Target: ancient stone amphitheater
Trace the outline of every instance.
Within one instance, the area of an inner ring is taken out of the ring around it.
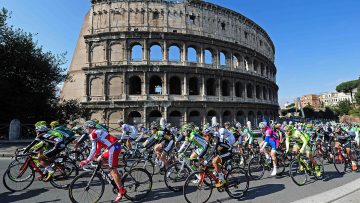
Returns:
[[[235,11],[207,2],[195,0],[93,0],[91,9],[85,18],[69,71],[72,79],[65,83],[61,94],[64,99],[77,99],[92,110],[91,117],[113,126],[120,118],[131,124],[141,123],[148,124],[163,117],[177,126],[185,122],[206,123],[215,115],[221,123],[228,121],[245,123],[248,119],[255,125],[265,116],[275,118],[278,111],[276,75],[277,71],[274,62],[275,47],[267,33],[256,23]]]

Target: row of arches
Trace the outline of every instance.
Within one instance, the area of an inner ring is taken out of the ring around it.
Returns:
[[[164,41],[163,43],[155,42],[151,43],[149,47],[145,46],[143,42],[134,42],[126,49],[122,49],[123,44],[115,43],[111,44],[109,49],[110,61],[114,62],[124,60],[128,60],[134,63],[142,63],[143,61],[158,62],[169,62],[173,64],[185,65],[183,62],[188,63],[204,64],[206,66],[218,67],[223,69],[240,70],[249,72],[253,72],[264,77],[272,79],[276,78],[276,71],[268,63],[262,62],[259,58],[253,57],[247,54],[241,54],[237,52],[208,47],[203,47],[199,45],[180,45],[176,43],[171,43],[168,47]],[[91,54],[89,63],[95,63],[93,64],[102,63],[106,60],[105,54],[106,50],[102,44],[97,44],[92,46],[90,52]]]
[[[215,96],[234,97],[266,100],[273,101],[277,101],[277,95],[276,91],[264,84],[257,84],[253,82],[234,80],[231,78],[223,78],[221,79],[212,77],[204,79],[194,76],[185,77],[181,75],[176,75],[170,76],[164,81],[165,76],[153,75],[145,82],[144,80],[144,76],[132,75],[129,78],[124,80],[124,77],[120,76],[113,77],[109,80],[107,85],[104,87],[103,77],[94,77],[89,80],[89,97],[100,97],[105,95],[109,96],[132,95],[194,95]]]
[[[199,126],[207,123],[211,123],[212,117],[217,117],[218,121],[222,123],[226,122],[230,122],[234,124],[239,121],[242,125],[245,125],[247,121],[251,122],[253,126],[257,126],[265,117],[271,119],[275,119],[276,115],[274,111],[258,111],[252,110],[246,111],[240,110],[236,111],[232,110],[226,110],[222,112],[218,112],[217,110],[209,110],[204,112],[197,110],[193,110],[185,112],[181,110],[177,110],[175,109],[165,113],[158,110],[153,110],[148,113],[144,119],[144,113],[141,111],[131,111],[122,118],[119,118],[118,112],[114,112],[110,113],[107,117],[107,123],[111,126],[116,123],[117,120],[122,119],[127,123],[132,125],[136,125],[142,123],[159,122],[162,117],[164,117],[174,126],[179,127],[186,123],[191,122]],[[96,114],[91,117],[95,119]]]

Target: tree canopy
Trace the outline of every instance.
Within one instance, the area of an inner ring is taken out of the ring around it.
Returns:
[[[65,62],[64,54],[55,55],[50,52],[43,51],[42,47],[37,45],[33,38],[32,34],[26,32],[21,29],[16,29],[6,23],[10,13],[4,8],[0,10],[0,99],[1,103],[0,108],[1,115],[0,119],[0,123],[9,123],[12,119],[17,118],[23,123],[33,123],[37,120],[48,120],[56,117],[57,101],[56,89],[58,84],[66,79],[65,69],[62,66]]]

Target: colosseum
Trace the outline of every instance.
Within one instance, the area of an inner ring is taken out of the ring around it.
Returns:
[[[221,123],[228,121],[245,123],[248,119],[255,125],[265,116],[274,119],[277,115],[278,109],[276,75],[277,71],[274,63],[275,47],[268,34],[256,23],[235,11],[210,3],[198,0],[92,0],[90,9],[85,18],[69,70],[72,79],[64,83],[61,95],[64,99],[77,99],[91,111],[91,116],[113,127],[119,118],[130,124],[142,123],[146,124],[164,117],[176,127],[186,122],[201,124],[207,123],[215,115]]]

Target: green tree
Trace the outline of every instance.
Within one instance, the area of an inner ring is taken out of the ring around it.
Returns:
[[[33,35],[8,25],[7,22],[10,13],[4,8],[0,10],[0,102],[0,111],[1,113],[0,122],[7,123],[12,119],[17,118],[24,123],[33,123],[37,120],[50,120],[54,118],[56,113],[56,103],[58,100],[56,94],[56,88],[58,84],[66,79],[62,66],[65,62],[64,54],[59,55],[55,55],[50,52],[44,52],[33,39]]]
[[[65,123],[68,121],[73,121],[80,118],[85,118],[89,117],[89,109],[86,108],[80,104],[77,100],[73,99],[69,100],[64,100],[58,103],[57,108],[56,106],[57,112],[56,116],[60,123]]]
[[[336,87],[336,91],[339,92],[350,93],[351,95],[351,101],[350,101],[352,104],[353,90],[357,88],[359,83],[359,80],[353,80],[351,81],[344,82],[340,84]]]
[[[313,108],[309,105],[307,105],[307,106],[303,108],[304,114],[305,114],[305,118],[314,118],[315,116],[315,112]]]
[[[343,100],[345,101],[340,101],[337,106],[336,111],[338,112],[339,116],[346,115],[347,115],[352,108],[351,104],[349,100]]]

